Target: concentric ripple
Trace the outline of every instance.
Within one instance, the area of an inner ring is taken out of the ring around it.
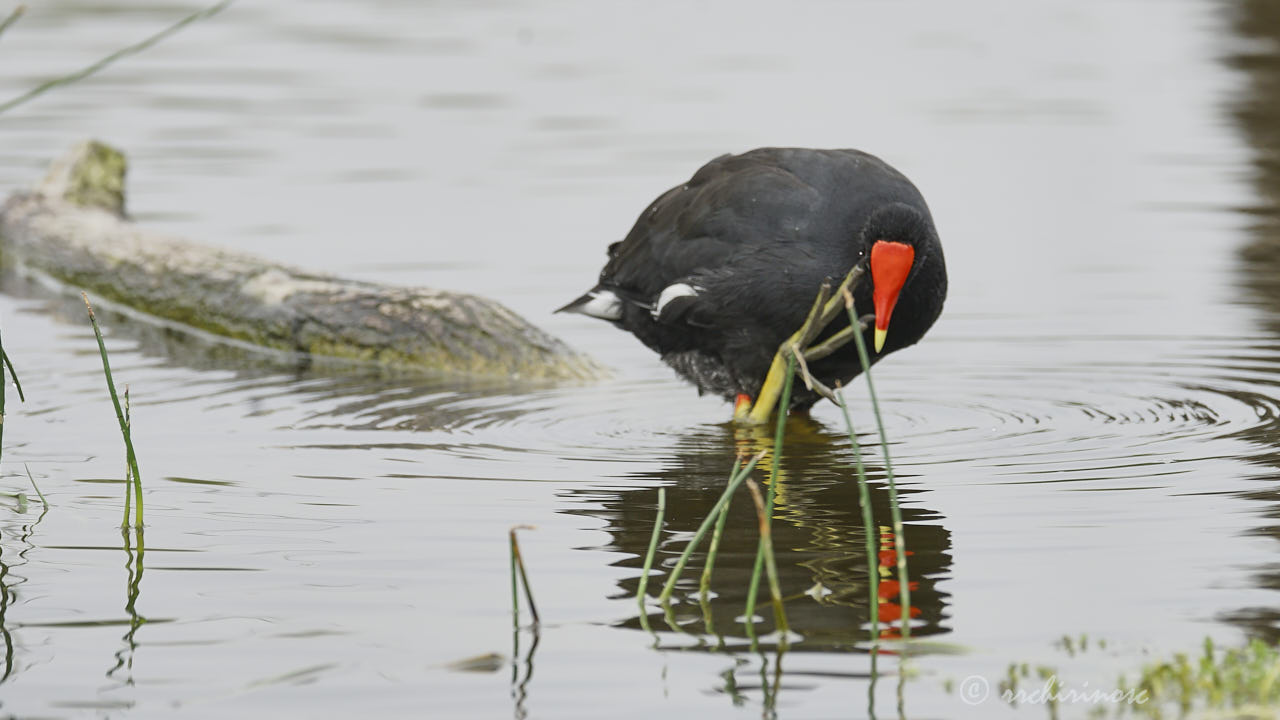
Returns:
[[[1159,338],[1082,345],[1074,339],[1072,357],[1057,366],[1045,365],[1041,347],[1003,346],[999,359],[988,355],[993,344],[943,337],[932,354],[952,357],[943,375],[928,353],[905,352],[877,373],[886,428],[899,463],[919,471],[959,463],[986,473],[993,482],[1120,478],[1177,473],[1183,460],[1267,453],[1280,433],[1280,366],[1268,348],[1242,340]],[[289,444],[296,446],[336,445],[328,431],[341,431],[341,446],[419,448],[462,461],[533,461],[540,457],[572,461],[652,461],[669,457],[675,445],[701,444],[714,452],[742,435],[727,430],[728,406],[713,398],[701,398],[657,364],[635,364],[610,381],[584,386],[532,387],[503,382],[416,381],[334,376],[301,378],[267,374],[193,378],[185,371],[172,378],[184,400],[249,416],[265,416],[289,431]],[[836,409],[824,402],[812,414],[833,449],[847,446]],[[860,382],[847,391],[857,427],[867,433],[875,427]]]
[[[1044,367],[1042,363],[1019,364],[1016,357],[1002,358],[1002,372],[994,373],[980,363],[951,366],[945,389],[926,373],[885,382],[882,398],[888,434],[899,446],[901,461],[920,468],[958,462],[989,471],[994,480],[1025,474],[1030,482],[1039,476],[1056,475],[1055,480],[1082,480],[1161,475],[1179,472],[1175,464],[1197,459],[1269,453],[1280,435],[1280,402],[1275,398],[1280,362],[1248,357],[1252,348],[1229,342],[1183,341],[1162,338],[1127,342],[1122,359]],[[1183,354],[1170,359],[1171,349],[1194,348],[1194,355]],[[1153,359],[1150,363],[1131,360],[1144,355]],[[922,365],[913,364],[912,371],[928,370]],[[1106,357],[1101,347],[1094,357]],[[1117,354],[1112,345],[1105,353]]]

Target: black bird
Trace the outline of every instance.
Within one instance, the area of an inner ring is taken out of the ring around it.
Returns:
[[[625,239],[608,246],[608,260],[595,287],[560,309],[605,319],[635,335],[702,393],[716,393],[742,406],[758,396],[779,345],[802,325],[823,281],[838,283],[853,267],[869,257],[871,283],[860,282],[853,293],[859,317],[874,312],[875,324],[865,332],[868,344],[876,348],[871,361],[917,342],[941,314],[947,283],[943,251],[925,201],[914,185],[895,169],[873,155],[850,149],[761,148],[738,155],[722,155],[700,168],[689,181],[662,194],[641,215]],[[813,376],[828,385],[846,383],[862,371],[853,343],[808,366]],[[797,382],[790,409],[806,410],[821,398]],[[819,341],[850,325],[843,314],[819,335]]]

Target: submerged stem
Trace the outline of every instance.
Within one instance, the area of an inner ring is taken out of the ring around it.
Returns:
[[[853,451],[864,530],[868,577],[868,599],[869,631],[871,640],[870,651],[870,672],[873,683],[869,696],[869,702],[873,709],[874,701],[874,679],[877,673],[877,662],[879,643],[879,586],[878,559],[879,531],[874,519],[870,496],[870,492],[861,450],[842,391],[838,390],[839,404],[843,415]]]
[[[645,558],[637,592],[637,600],[640,610],[641,623],[647,625],[647,611],[645,606],[646,592],[651,570],[663,524],[665,509],[665,488],[659,488],[658,495],[657,513],[651,538]]]
[[[765,506],[766,519],[771,520],[773,513],[776,491],[780,476],[780,467],[787,416],[795,375],[795,356],[789,356],[776,427],[769,484]],[[746,623],[751,624],[753,620],[761,572],[764,559],[764,544],[762,539],[758,546],[747,598],[747,604],[744,613]]]
[[[731,498],[719,512],[714,529],[700,581],[700,595],[705,599],[709,592],[711,579],[720,544],[727,521]],[[735,463],[734,476],[736,473],[741,461],[740,459]]]
[[[733,493],[750,474],[764,454],[764,450],[751,459],[731,480],[719,499],[699,527],[694,537],[689,543],[674,567],[659,597],[659,601],[664,604],[668,603],[673,592],[674,587],[690,557],[715,520],[718,514],[727,504]]]
[[[774,607],[776,627],[780,634],[782,644],[786,644],[786,634],[789,629],[782,598],[772,540],[770,519],[757,484],[749,479],[747,484],[757,511],[761,546],[764,552],[764,562],[767,570],[772,600]]]
[[[870,371],[871,365],[864,338],[861,333],[855,333],[853,338],[860,358],[880,441],[889,495],[895,547],[901,609],[900,624],[901,635],[904,641],[910,639],[911,612],[909,580],[906,558],[906,544],[894,473],[893,472],[886,433]],[[851,324],[858,323],[852,295],[846,291],[844,297]]]

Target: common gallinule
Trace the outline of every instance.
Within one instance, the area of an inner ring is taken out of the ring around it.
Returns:
[[[702,166],[689,181],[660,195],[641,215],[625,239],[608,246],[608,260],[595,287],[560,309],[607,320],[635,335],[702,393],[715,393],[741,405],[759,396],[780,344],[804,323],[824,280],[838,281],[869,257],[871,283],[860,281],[852,292],[859,316],[874,312],[874,325],[864,331],[874,362],[921,339],[942,311],[948,283],[943,252],[926,203],[917,188],[897,170],[870,154],[850,149],[761,148],[738,155],[723,155]],[[855,346],[851,343],[807,366],[813,377],[826,384],[846,383],[862,371]],[[789,409],[807,410],[821,395],[797,382]],[[843,312],[818,335],[817,342],[850,326]]]

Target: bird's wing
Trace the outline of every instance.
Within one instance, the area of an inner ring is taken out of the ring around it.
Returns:
[[[717,158],[699,170],[689,181],[666,192],[646,208],[624,240],[609,247],[610,259],[600,275],[601,284],[626,298],[655,308],[665,290],[700,275],[720,271],[733,264],[738,255],[761,247],[802,241],[821,198],[815,189],[790,172],[765,159],[739,155]]]

